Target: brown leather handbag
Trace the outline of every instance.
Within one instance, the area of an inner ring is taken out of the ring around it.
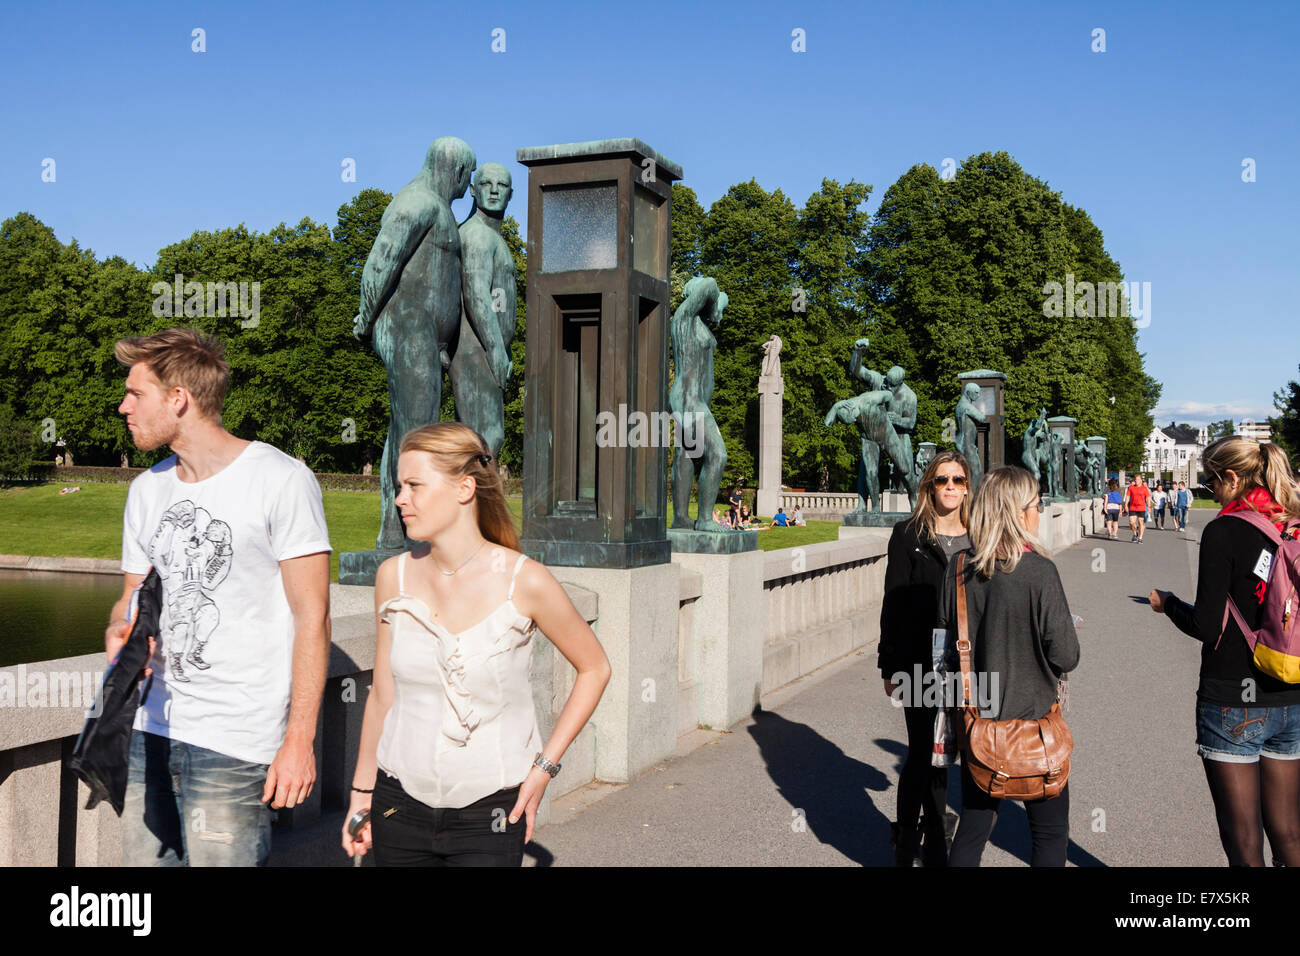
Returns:
[[[971,704],[971,644],[969,635],[964,577],[965,551],[957,557],[958,650],[960,657],[963,692],[961,747],[965,764],[975,784],[994,798],[1033,801],[1058,797],[1069,776],[1073,739],[1060,708],[1059,696],[1046,717],[1036,720],[994,720],[980,717],[977,708]]]

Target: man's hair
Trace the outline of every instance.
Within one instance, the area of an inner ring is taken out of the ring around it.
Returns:
[[[218,339],[206,336],[194,329],[172,328],[150,336],[125,338],[116,342],[114,352],[117,361],[128,368],[144,363],[167,391],[177,386],[185,388],[193,397],[201,416],[219,423],[223,403],[229,382],[229,366],[224,357],[224,346]]]

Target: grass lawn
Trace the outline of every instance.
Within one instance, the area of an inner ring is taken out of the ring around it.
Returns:
[[[83,483],[79,492],[60,496],[60,485],[52,483],[43,485],[0,489],[0,553],[37,556],[87,557],[116,560],[121,556],[122,517],[128,485]],[[323,500],[331,543],[335,549],[331,557],[331,580],[337,581],[339,552],[372,549],[378,532],[378,495],[366,492],[324,491]],[[759,533],[758,546],[766,551],[836,540],[838,522],[810,521],[806,527],[766,530]],[[522,499],[506,499],[518,528],[521,520]],[[670,505],[668,519],[673,520]]]

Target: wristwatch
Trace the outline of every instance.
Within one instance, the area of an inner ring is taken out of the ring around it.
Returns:
[[[561,765],[550,761],[539,751],[536,755],[533,764],[537,767],[548,773],[551,778],[555,777],[561,769]]]

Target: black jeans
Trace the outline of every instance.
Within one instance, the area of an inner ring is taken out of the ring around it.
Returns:
[[[950,867],[979,867],[984,847],[992,833],[1003,801],[989,796],[975,784],[963,762],[962,771],[962,792],[963,808],[948,860]],[[1061,867],[1065,866],[1069,837],[1068,829],[1069,799],[1068,782],[1057,797],[1045,800],[1031,801],[1023,803],[1028,818],[1032,841],[1031,867]]]
[[[923,861],[926,865],[944,866],[946,855],[946,836],[944,824],[947,801],[947,768],[932,767],[933,731],[937,711],[934,707],[904,706],[904,712],[908,737],[908,753],[899,778],[896,820],[903,833],[917,830],[918,814],[923,810],[925,845]]]
[[[377,778],[371,806],[371,825],[374,857],[376,866],[521,866],[527,820],[523,813],[516,824],[510,824],[507,817],[518,799],[519,786],[500,790],[463,808],[433,808],[405,793],[399,781],[381,770]]]

